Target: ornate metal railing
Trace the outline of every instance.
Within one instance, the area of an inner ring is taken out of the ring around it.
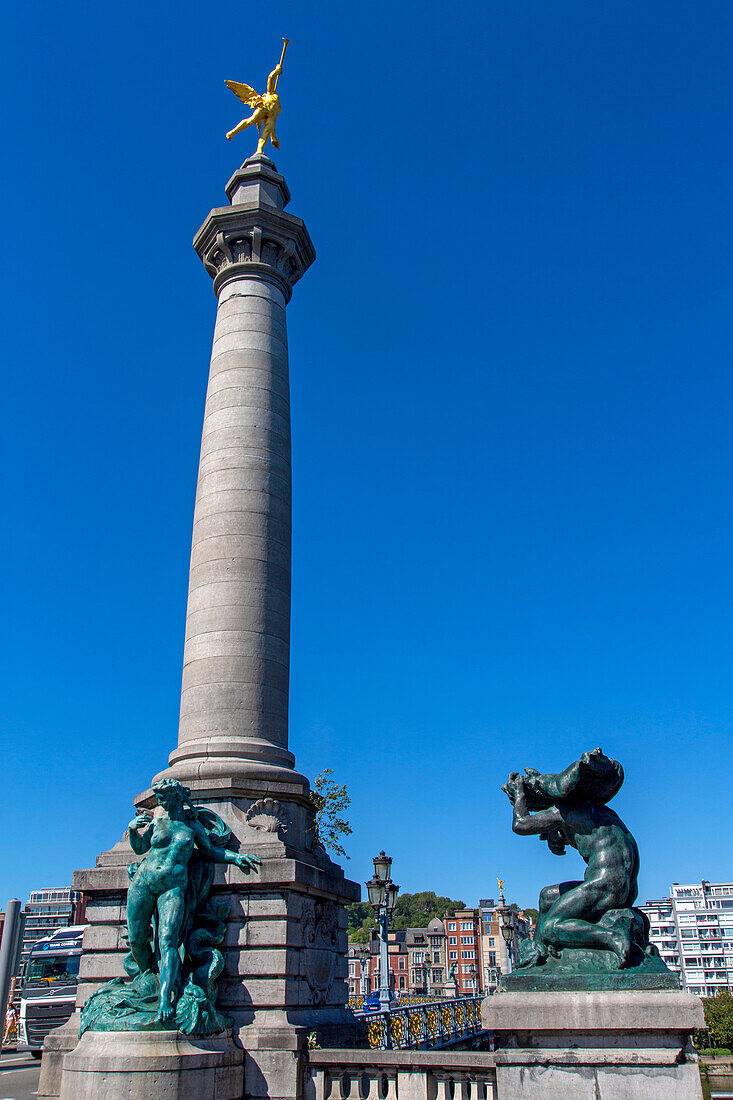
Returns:
[[[430,1002],[411,1006],[402,1006],[388,1010],[363,1015],[369,1046],[372,1050],[427,1049],[443,1046],[473,1037],[482,1031],[481,1012],[481,995]]]
[[[399,995],[400,1007],[406,1007],[430,1003],[433,1003],[435,999],[432,995],[420,994],[410,994],[401,992]],[[356,1012],[361,1012],[363,1008],[363,1003],[365,999],[363,995],[350,995],[348,1003],[350,1008]]]
[[[489,1052],[482,1053],[443,1051],[416,1051],[409,1053],[394,1051],[350,1051],[326,1049],[310,1051],[304,1074],[303,1100],[398,1100],[400,1095],[412,1097],[433,1097],[437,1100],[496,1100],[495,1056]]]

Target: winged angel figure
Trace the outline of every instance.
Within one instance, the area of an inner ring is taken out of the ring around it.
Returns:
[[[276,121],[281,111],[280,99],[277,93],[277,86],[289,40],[285,39],[280,61],[275,69],[269,74],[266,92],[261,95],[245,83],[229,80],[224,81],[230,89],[240,100],[253,109],[253,113],[247,118],[242,120],[237,126],[227,133],[226,137],[229,141],[237,134],[252,125],[256,125],[260,134],[257,147],[257,154],[263,154],[268,138],[276,150],[280,147],[275,131]]]

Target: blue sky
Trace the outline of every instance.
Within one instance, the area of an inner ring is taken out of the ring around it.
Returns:
[[[731,458],[731,42],[733,7],[722,0],[422,3],[132,3],[5,4],[2,14],[3,267],[0,271],[4,375],[2,595],[0,726],[4,772],[0,901],[64,882],[122,836],[133,802],[176,743],[192,509],[215,299],[190,240],[253,141],[223,139],[242,114],[223,79],[261,84],[289,38],[277,161],[319,253],[289,305],[294,455],[294,542],[291,746],[310,777],[329,766],[353,795],[349,875],[363,882],[380,847],[390,851],[403,890],[431,889],[475,903],[505,877],[510,898],[533,905],[541,885],[581,873],[575,852],[559,863],[538,840],[513,836],[502,781],[524,764],[553,771],[598,744],[625,764],[627,783],[613,804],[640,840],[642,898],[661,895],[672,881],[733,878],[733,849],[728,822],[733,688]]]

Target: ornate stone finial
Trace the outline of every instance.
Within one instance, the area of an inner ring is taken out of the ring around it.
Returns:
[[[260,95],[249,85],[235,81],[228,80],[224,82],[240,100],[253,109],[252,115],[243,120],[225,136],[230,141],[234,136],[250,126],[256,125],[260,135],[257,147],[257,154],[263,154],[268,138],[275,148],[279,150],[279,142],[275,133],[276,120],[281,112],[281,105],[277,89],[286,50],[290,40],[283,38],[284,43],[280,61],[268,78],[266,92]]]

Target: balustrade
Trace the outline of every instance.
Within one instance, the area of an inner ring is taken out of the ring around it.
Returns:
[[[496,1100],[496,1074],[493,1054],[449,1051],[350,1051],[330,1049],[326,1050],[311,1050],[305,1069],[303,1100]]]

